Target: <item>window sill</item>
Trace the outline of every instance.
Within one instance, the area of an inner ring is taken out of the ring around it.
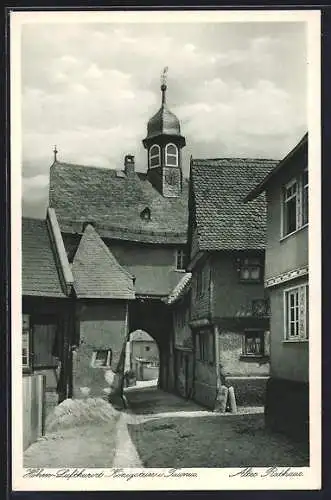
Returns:
[[[287,239],[294,235],[295,235],[304,229],[308,227],[309,224],[307,223],[302,226],[294,231],[288,234],[283,236],[280,238],[280,242],[282,242]]]
[[[175,271],[182,273],[186,273],[186,270],[184,269],[177,269],[176,267]]]
[[[303,339],[299,338],[301,339],[284,339],[283,338],[282,343],[305,343],[309,342],[309,339]]]
[[[247,355],[243,354],[239,356],[240,361],[255,361],[253,362],[259,361],[268,362],[269,360],[269,356],[267,355]]]

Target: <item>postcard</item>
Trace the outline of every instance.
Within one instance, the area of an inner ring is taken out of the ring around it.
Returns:
[[[320,374],[321,358],[321,239],[320,10],[85,11],[14,11],[10,13],[11,178],[12,380],[12,490],[17,491],[217,490],[300,490],[321,488],[321,384]]]

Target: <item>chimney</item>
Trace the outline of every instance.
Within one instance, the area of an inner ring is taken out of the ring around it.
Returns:
[[[132,155],[126,155],[124,159],[124,171],[127,177],[132,177],[130,176],[134,175],[135,169],[135,163],[134,156]]]

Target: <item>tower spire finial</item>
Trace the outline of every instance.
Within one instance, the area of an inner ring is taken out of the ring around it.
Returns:
[[[55,144],[53,151],[54,155],[54,162],[58,161],[57,160],[57,156],[58,152],[57,147]]]
[[[167,81],[168,66],[166,66],[163,70],[162,74],[161,75],[161,82],[162,100],[162,104],[164,104],[166,99]]]

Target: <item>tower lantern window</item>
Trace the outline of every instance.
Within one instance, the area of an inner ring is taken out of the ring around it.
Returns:
[[[169,166],[178,166],[178,150],[176,146],[174,144],[170,143],[168,144],[167,144],[165,153],[166,159],[166,165]]]
[[[160,146],[156,144],[155,144],[150,148],[149,155],[149,160],[150,166],[151,168],[155,167],[159,167],[161,163],[161,153]]]

